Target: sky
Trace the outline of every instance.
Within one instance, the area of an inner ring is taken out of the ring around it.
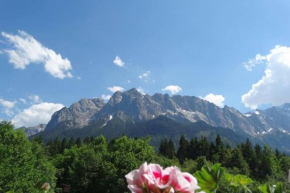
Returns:
[[[47,123],[54,112],[83,98],[99,97],[107,101],[115,91],[125,91],[134,87],[145,94],[163,93],[196,96],[212,102],[221,107],[225,105],[235,108],[244,113],[258,108],[263,109],[275,105],[280,105],[290,101],[290,0],[267,1],[261,0],[226,1],[222,0],[214,1],[210,0],[196,1],[192,0],[174,1],[149,0],[145,1],[135,0],[63,1],[52,0],[46,1],[16,1],[0,0],[0,120],[12,121],[15,126],[34,126],[40,123]]]

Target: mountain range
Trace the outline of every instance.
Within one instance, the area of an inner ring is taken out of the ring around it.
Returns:
[[[278,107],[274,106],[265,110],[257,110],[244,114],[232,107],[225,106],[221,108],[210,102],[194,96],[186,96],[162,94],[158,93],[152,96],[140,93],[134,88],[124,92],[116,91],[106,104],[102,99],[97,98],[89,99],[83,99],[72,104],[69,108],[65,107],[53,114],[51,119],[44,130],[34,136],[42,135],[46,139],[50,139],[56,136],[63,137],[69,137],[73,136],[78,137],[94,136],[102,134],[109,138],[111,138],[125,134],[133,137],[150,135],[153,142],[157,144],[161,138],[175,138],[176,143],[179,136],[183,134],[189,138],[194,137],[205,136],[212,138],[218,133],[227,140],[231,145],[240,142],[246,138],[249,138],[257,143],[265,143],[274,148],[280,149],[283,151],[290,151],[290,105],[288,103]]]

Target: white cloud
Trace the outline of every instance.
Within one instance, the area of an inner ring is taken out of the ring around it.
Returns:
[[[0,110],[3,112],[8,116],[12,116],[14,113],[13,108],[15,108],[15,103],[16,105],[17,101],[8,101],[1,98],[0,99],[0,105],[4,107]]]
[[[290,47],[281,46],[277,46],[271,50],[269,54],[265,56],[262,56],[262,58],[265,58],[266,66],[265,70],[265,74],[257,83],[253,84],[251,89],[247,93],[242,96],[242,101],[246,107],[254,109],[258,108],[259,105],[264,104],[280,105],[287,102],[290,102]]]
[[[0,99],[0,104],[4,107],[9,109],[14,108],[16,103],[18,102],[16,101],[8,101],[1,98]]]
[[[21,98],[19,99],[23,104],[27,104],[27,101],[25,99]]]
[[[13,110],[8,108],[5,108],[1,111],[4,112],[7,116],[12,117],[14,115],[14,111]]]
[[[168,91],[172,93],[170,94],[176,94],[182,91],[182,88],[178,86],[174,85],[170,85],[162,89],[162,91]]]
[[[101,95],[101,98],[106,101],[108,101],[111,97],[111,95]]]
[[[31,100],[31,104],[35,104],[43,102],[42,101],[38,95],[30,95],[29,98]]]
[[[114,86],[112,87],[108,87],[107,89],[114,93],[114,92],[118,91],[123,92],[124,90],[125,89],[119,86]]]
[[[69,71],[73,69],[70,62],[67,58],[63,59],[61,55],[50,49],[45,47],[39,42],[32,37],[32,36],[27,33],[23,31],[18,31],[19,35],[15,35],[9,34],[2,32],[2,36],[13,46],[13,49],[5,49],[4,51],[9,57],[9,62],[13,64],[15,69],[25,69],[29,64],[34,63],[39,63],[44,64],[45,70],[53,76],[62,79],[68,77],[73,77]]]
[[[123,62],[119,56],[116,56],[115,60],[113,62],[114,64],[120,67],[123,67],[125,63]]]
[[[64,107],[62,104],[58,104],[43,102],[45,103],[36,104],[26,109],[25,109],[18,114],[12,119],[12,123],[13,123],[15,127],[21,127],[23,126],[28,127],[35,126],[39,124],[44,123],[45,124],[49,122],[53,113],[59,110]]]
[[[247,60],[249,61],[245,63],[243,63],[243,64],[245,68],[249,71],[252,71],[252,68],[256,66],[257,64],[261,64],[266,60],[266,56],[263,56],[259,54],[258,53],[255,57],[255,58]]]
[[[204,97],[200,97],[203,99],[210,102],[215,104],[216,105],[220,107],[224,107],[224,103],[225,99],[222,95],[216,95],[211,93],[209,94],[203,98]]]
[[[137,91],[144,95],[146,94],[143,88],[139,87],[138,89],[137,87]]]
[[[146,83],[148,80],[151,72],[149,71],[148,71],[144,73],[140,75],[139,74],[139,79],[143,79]]]

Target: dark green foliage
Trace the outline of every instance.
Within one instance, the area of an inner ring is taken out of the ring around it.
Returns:
[[[72,148],[75,144],[75,140],[74,137],[71,137],[68,143],[68,148]]]
[[[184,135],[183,134],[180,138],[179,143],[179,147],[177,153],[177,157],[182,165],[183,163],[185,159],[185,158],[189,157],[189,146],[190,148],[188,140],[186,139]]]
[[[149,145],[149,138],[143,139],[131,139],[125,136],[112,140],[108,146],[106,139],[102,136],[101,136],[82,144],[80,147],[74,146],[70,149],[65,150],[63,155],[58,155],[55,160],[56,167],[62,170],[61,176],[59,177],[58,186],[65,184],[70,184],[72,188],[72,192],[89,192],[126,192],[127,190],[126,183],[124,177],[130,171],[139,167],[145,161],[151,162],[154,157],[154,148]]]
[[[228,144],[228,139],[218,133],[203,136],[199,135],[189,140],[186,135],[180,135],[173,129],[166,130],[171,123],[174,127],[175,122],[166,121],[160,118],[159,125],[167,137],[154,135],[159,144],[159,153],[155,154],[154,147],[150,145],[149,138],[138,138],[138,135],[128,137],[122,134],[111,137],[109,141],[102,135],[97,137],[89,137],[83,136],[76,139],[63,137],[50,138],[45,145],[41,136],[34,138],[30,143],[21,131],[14,131],[12,125],[5,123],[1,123],[0,138],[0,192],[14,190],[14,192],[40,192],[34,188],[39,187],[44,180],[50,183],[52,187],[51,191],[56,191],[55,187],[60,188],[65,184],[70,184],[72,193],[94,192],[128,192],[124,176],[132,170],[137,169],[143,162],[157,163],[165,167],[177,165],[185,172],[196,173],[198,178],[204,178],[200,185],[211,189],[207,192],[225,193],[242,192],[253,192],[258,193],[257,187],[263,183],[275,184],[279,181],[286,182],[290,165],[290,158],[278,150],[274,151],[267,146],[256,145],[253,147],[249,139],[239,145],[232,147]],[[150,132],[156,132],[156,121],[148,128],[143,127],[141,123],[136,124],[133,128],[137,125]],[[122,122],[111,122],[122,127],[120,130],[125,131]],[[179,145],[176,153],[174,145],[179,139]],[[227,175],[220,175],[225,172],[221,166],[225,167]],[[107,134],[112,131],[108,127]],[[95,136],[92,132],[89,136]],[[162,127],[165,123],[167,127]],[[201,173],[197,172],[202,169]],[[221,163],[213,166],[216,163]]]
[[[160,144],[159,151],[160,154],[170,159],[174,158],[176,153],[175,152],[175,147],[173,142],[171,138],[168,142],[167,139],[164,140],[162,140]]]
[[[82,140],[78,137],[76,141],[77,148],[78,147],[80,147],[82,143]]]
[[[250,170],[254,171],[257,165],[257,162],[255,153],[251,143],[249,139],[247,137],[247,139],[246,143],[241,145],[241,148],[242,154],[245,160],[249,165]]]
[[[248,164],[245,160],[240,149],[238,148],[234,148],[231,153],[231,157],[228,160],[226,164],[226,167],[233,168],[231,169],[235,168],[239,169],[240,173],[245,175],[249,175],[250,172]]]
[[[60,152],[63,153],[65,149],[69,148],[69,144],[66,137],[64,138],[63,139],[61,143],[61,145]]]
[[[12,124],[5,122],[1,122],[0,125],[0,192],[6,192],[10,191],[18,193],[29,193],[38,192],[34,187],[37,183],[43,179],[48,182],[54,187],[55,176],[55,167],[48,161],[43,148],[43,143],[37,139],[36,139],[31,143],[28,141],[26,136],[23,131],[19,130],[14,130]]]

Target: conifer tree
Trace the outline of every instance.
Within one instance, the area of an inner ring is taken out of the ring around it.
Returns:
[[[227,167],[234,168],[236,167],[237,168],[241,171],[241,174],[248,175],[249,175],[250,172],[249,167],[242,154],[241,150],[238,148],[234,148],[231,153],[231,157],[228,160],[226,164]]]
[[[55,155],[60,153],[61,151],[61,142],[59,138],[57,137],[56,137],[53,142],[53,150],[52,155]]]
[[[65,149],[67,149],[69,145],[66,137],[64,137],[61,143],[61,147],[60,152],[63,153]]]
[[[246,143],[241,145],[241,148],[242,154],[244,158],[249,165],[249,166],[252,171],[255,170],[257,162],[256,164],[256,158],[255,158],[256,156],[253,148],[251,143],[249,139],[247,137],[247,139]]]
[[[189,143],[187,139],[186,139],[184,135],[183,134],[180,138],[179,143],[179,147],[177,153],[177,157],[180,163],[183,164],[183,163],[185,159],[186,157],[187,159],[189,152],[188,154],[189,147]]]
[[[68,146],[69,149],[75,145],[75,141],[74,137],[71,137],[69,141]]]
[[[80,147],[82,143],[81,139],[78,137],[76,141],[77,148],[78,147]]]
[[[175,157],[175,147],[173,142],[172,139],[170,139],[167,146],[167,154],[168,152],[167,156],[169,159],[173,159],[171,158]]]
[[[85,137],[84,141],[82,141],[86,144],[89,144],[91,142],[91,138],[89,137]]]
[[[192,138],[190,142],[189,153],[189,158],[193,160],[197,159],[198,155],[199,157],[197,149],[199,147],[197,147],[198,145],[198,141],[197,137],[193,138]]]

